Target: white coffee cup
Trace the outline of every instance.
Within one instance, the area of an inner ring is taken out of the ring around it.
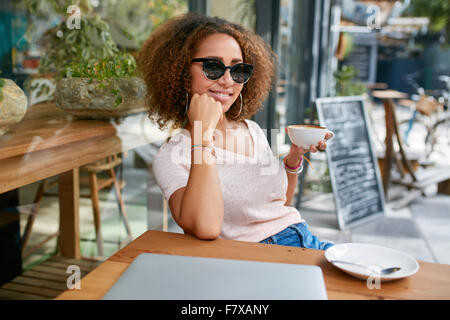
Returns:
[[[317,146],[317,145],[321,140],[325,141],[329,141],[334,138],[334,133],[326,128],[316,125],[289,125],[288,128],[288,134],[292,143],[305,149],[309,149],[311,145]],[[330,133],[332,136],[328,139],[325,140],[326,133]]]

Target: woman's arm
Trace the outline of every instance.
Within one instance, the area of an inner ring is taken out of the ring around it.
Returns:
[[[180,189],[173,193],[169,200],[169,205],[174,219],[183,230],[201,239],[214,239],[218,237],[222,226],[224,206],[221,189],[216,167],[215,157],[210,148],[200,148],[194,148],[191,152],[191,165],[189,177],[186,187]],[[189,128],[192,144],[208,145],[212,145],[213,141],[213,128],[215,128],[220,117],[222,108],[221,105],[205,95],[193,95],[188,115],[192,124]]]
[[[219,236],[223,219],[223,200],[215,164],[207,164],[205,161],[201,164],[192,164],[187,186],[178,190],[172,194],[169,201],[169,205],[174,219],[177,223],[185,232],[193,235],[201,239],[214,239]],[[205,149],[203,152],[205,157],[212,157]]]
[[[284,205],[289,207],[291,203],[293,198],[298,181],[298,174],[287,172],[288,186],[286,194],[286,201]],[[296,158],[295,156],[291,156],[291,157],[287,156],[285,161],[288,166],[292,168],[298,167],[298,165],[302,162],[302,158],[300,156],[299,160],[292,160]]]
[[[318,150],[322,150],[322,151],[326,149],[326,144],[324,141],[320,141],[317,146],[311,145],[308,151],[303,148],[295,145],[296,144],[291,144],[291,147],[289,153],[284,160],[287,165],[292,168],[297,168],[302,161],[303,155],[309,151],[313,153],[317,152]],[[285,206],[291,205],[292,200],[294,196],[296,187],[298,182],[298,174],[287,172],[288,186],[286,193],[286,199]],[[327,133],[325,140],[331,138],[331,134]]]

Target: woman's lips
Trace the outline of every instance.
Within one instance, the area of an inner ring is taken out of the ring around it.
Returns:
[[[208,94],[212,97],[217,101],[224,103],[228,102],[232,97],[232,94],[226,92],[214,91],[210,90],[209,89]]]

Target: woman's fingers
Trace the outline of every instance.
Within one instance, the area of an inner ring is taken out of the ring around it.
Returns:
[[[222,119],[223,115],[223,111],[222,104],[206,94],[198,95],[200,94],[193,94],[188,111],[188,117],[191,124],[197,121],[201,121],[203,125],[207,128],[215,128],[218,122]]]
[[[312,152],[323,151],[325,150],[327,146],[325,142],[321,141],[320,141],[317,146],[311,145],[309,151]]]
[[[326,149],[327,145],[325,142],[321,141],[318,143],[318,149],[322,151],[324,151]]]

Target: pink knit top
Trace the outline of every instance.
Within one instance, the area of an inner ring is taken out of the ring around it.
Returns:
[[[245,120],[254,144],[254,149],[253,157],[249,157],[223,149],[216,148],[216,165],[224,202],[224,216],[220,238],[254,242],[258,242],[283,230],[290,225],[304,221],[296,208],[285,206],[287,188],[288,184],[286,171],[279,160],[273,154],[263,130],[253,120]],[[157,182],[167,200],[177,190],[186,186],[189,178],[191,159],[191,139],[188,130],[183,130],[161,147],[153,162],[153,169]]]

